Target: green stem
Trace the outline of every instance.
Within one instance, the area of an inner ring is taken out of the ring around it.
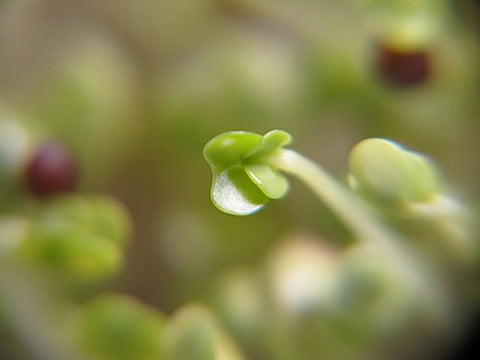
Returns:
[[[386,237],[391,237],[394,235],[384,225],[371,215],[371,213],[362,202],[353,196],[322,168],[317,164],[306,158],[300,154],[292,150],[285,149],[280,152],[280,155],[272,158],[273,162],[273,166],[290,174],[298,178],[303,182],[321,199],[353,230],[358,237],[365,239],[372,239],[372,241]]]
[[[302,155],[292,150],[283,149],[267,160],[271,166],[297,177],[302,181],[322,200],[329,206],[332,210],[356,235],[360,241],[375,248],[383,254],[395,268],[402,279],[424,303],[435,319],[447,326],[450,324],[453,307],[448,293],[444,288],[440,279],[408,245],[406,240],[383,224],[363,202],[342,186],[322,168]]]

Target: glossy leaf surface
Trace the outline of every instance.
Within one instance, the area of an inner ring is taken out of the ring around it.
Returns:
[[[285,176],[268,164],[268,159],[273,156],[285,145],[291,142],[291,136],[283,130],[272,130],[263,136],[250,132],[236,131],[220,134],[207,143],[204,149],[204,156],[212,169],[213,177],[211,192],[211,198],[216,207],[226,213],[237,215],[248,215],[259,210],[271,199],[279,199],[288,192],[289,184]]]

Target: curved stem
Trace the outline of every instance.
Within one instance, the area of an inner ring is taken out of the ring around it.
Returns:
[[[302,181],[322,200],[329,206],[332,210],[356,235],[360,241],[375,248],[385,255],[398,272],[403,280],[424,302],[428,310],[432,311],[435,319],[447,325],[451,319],[453,307],[447,291],[442,287],[442,283],[438,277],[413,250],[408,247],[406,240],[383,224],[359,198],[353,195],[333,178],[322,168],[307,158],[292,150],[283,149],[268,159],[268,163],[278,169],[297,177]]]
[[[375,218],[363,203],[357,198],[353,196],[322,168],[318,165],[295,151],[287,149],[283,149],[278,156],[273,157],[269,163],[282,170],[298,178],[303,182],[341,218],[355,233],[359,237],[363,239],[373,239],[370,241],[394,236],[391,231]]]

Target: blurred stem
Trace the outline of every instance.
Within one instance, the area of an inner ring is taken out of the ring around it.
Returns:
[[[426,266],[424,259],[420,258],[401,236],[383,224],[363,202],[341,185],[321,167],[302,155],[292,150],[282,149],[266,161],[272,166],[296,177],[305,183],[354,233],[359,241],[379,251],[386,256],[392,265],[398,272],[399,276],[424,304],[426,309],[432,313],[432,317],[446,328],[449,326],[453,309],[449,295],[439,278],[430,267]]]

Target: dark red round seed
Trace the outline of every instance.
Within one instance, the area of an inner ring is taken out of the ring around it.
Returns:
[[[419,50],[412,50],[410,51],[396,48],[380,43],[377,47],[377,70],[384,79],[393,84],[401,86],[410,86],[424,83],[431,76],[431,61],[429,53],[427,51]]]
[[[74,189],[77,181],[78,169],[76,163],[68,150],[64,145],[57,142],[47,142],[42,144],[35,150],[32,158],[26,169],[26,181],[29,188],[33,193],[41,196],[45,196],[59,193],[69,191]]]

